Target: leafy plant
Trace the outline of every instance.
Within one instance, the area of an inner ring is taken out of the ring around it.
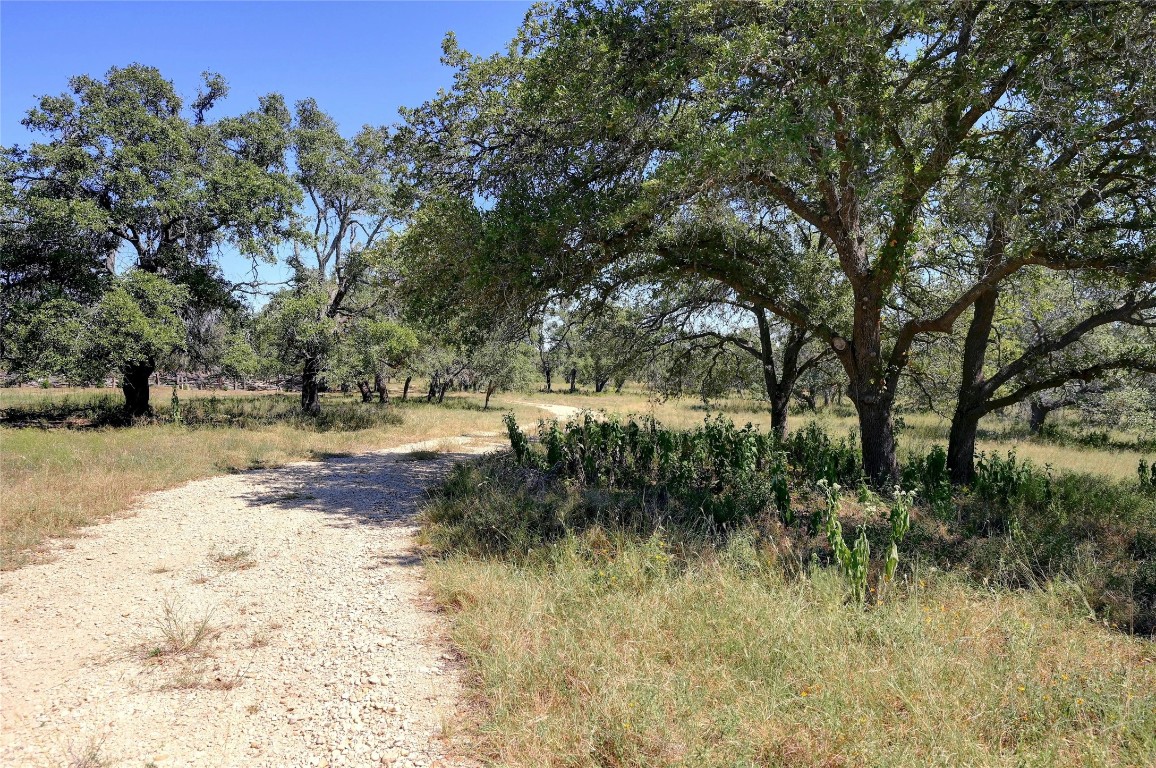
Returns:
[[[1137,471],[1140,488],[1148,490],[1156,490],[1156,460],[1151,465],[1142,457],[1138,464]]]

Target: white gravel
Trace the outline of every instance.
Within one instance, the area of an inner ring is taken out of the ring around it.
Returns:
[[[403,454],[427,444],[416,444],[382,452],[212,478],[146,496],[130,516],[86,530],[84,537],[57,544],[55,561],[0,574],[0,764],[7,766],[83,765],[89,753],[104,766],[464,766],[476,763],[450,753],[445,733],[463,714],[459,665],[446,641],[444,623],[433,609],[413,547],[415,505],[452,464],[455,453],[433,461],[411,461]],[[207,615],[215,632],[201,652],[149,659],[148,650],[161,644],[158,622],[167,602],[190,622]],[[460,441],[462,453],[477,452],[493,444],[490,435]]]

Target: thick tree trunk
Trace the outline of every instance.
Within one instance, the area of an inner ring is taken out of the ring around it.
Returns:
[[[436,374],[430,381],[429,388],[427,395],[427,403],[432,403],[434,399],[437,395],[439,378]]]
[[[368,403],[372,401],[372,391],[367,380],[358,380],[357,385],[363,403]]]
[[[595,393],[602,393],[604,390],[609,379],[595,379]]]
[[[406,402],[408,398],[408,394],[412,380],[412,376],[408,376],[405,380],[403,388],[402,401]]]
[[[130,417],[138,417],[147,415],[150,411],[150,379],[154,372],[153,365],[147,363],[127,366],[122,371],[122,388],[125,398],[124,413]]]
[[[899,476],[891,401],[887,399],[866,398],[860,397],[858,403],[858,411],[864,471],[869,481],[877,487],[884,487],[897,483]]]
[[[452,382],[452,380],[442,384],[438,393],[437,401],[439,404],[443,403],[446,392],[448,388]]]
[[[375,378],[374,383],[378,398],[379,403],[387,404],[389,401],[389,393],[384,378],[379,374],[375,374]]]
[[[570,372],[569,381],[569,392],[572,394],[576,392],[576,387],[577,369],[573,367]]]
[[[544,367],[544,372],[546,387],[546,392],[548,393],[552,392],[552,367]]]
[[[961,485],[969,483],[975,478],[974,457],[980,416],[978,412],[960,413],[958,409],[952,420],[949,435],[949,447],[947,461],[949,475],[954,483]]]
[[[303,412],[313,415],[319,414],[321,410],[319,384],[319,378],[321,366],[320,360],[316,358],[308,358],[304,363],[302,376],[301,405]]]

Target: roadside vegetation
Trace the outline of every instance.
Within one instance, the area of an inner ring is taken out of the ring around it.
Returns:
[[[976,482],[965,494],[951,490],[942,445],[905,463],[900,492],[878,494],[864,485],[854,441],[834,439],[812,426],[783,440],[715,418],[691,431],[668,431],[652,420],[544,422],[537,435],[528,435],[510,418],[511,452],[459,468],[425,510],[424,538],[434,590],[453,615],[455,639],[471,663],[483,714],[472,736],[495,762],[505,765],[1145,765],[1156,759],[1156,665],[1148,635],[1156,630],[1156,490],[1134,470],[1131,479],[1049,472],[1007,454],[980,457]]]

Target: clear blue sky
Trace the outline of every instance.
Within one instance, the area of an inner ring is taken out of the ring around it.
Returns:
[[[483,55],[503,50],[531,5],[524,2],[18,2],[0,2],[0,145],[26,144],[35,139],[19,123],[38,96],[65,92],[69,78],[82,73],[101,77],[109,67],[137,62],[157,67],[188,100],[195,94],[203,70],[220,72],[230,84],[230,95],[214,112],[219,115],[243,112],[255,106],[258,95],[279,91],[290,103],[311,96],[351,135],[362,125],[394,123],[399,106],[416,106],[450,84],[453,72],[440,64],[440,44],[446,32],[453,30],[464,49]],[[226,263],[233,274],[239,265]]]

